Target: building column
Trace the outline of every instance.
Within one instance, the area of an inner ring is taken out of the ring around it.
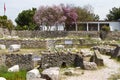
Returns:
[[[78,27],[76,22],[75,21],[76,31],[78,31]]]
[[[87,22],[87,31],[89,31],[89,26]]]
[[[100,24],[98,22],[98,31],[100,31]]]
[[[63,31],[67,31],[65,29],[65,21],[63,24]]]

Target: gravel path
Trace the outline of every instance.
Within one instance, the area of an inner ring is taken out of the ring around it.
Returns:
[[[84,74],[76,76],[69,76],[65,79],[62,80],[107,80],[111,75],[112,74],[118,73],[118,71],[120,68],[120,63],[119,63],[116,61],[112,59],[108,59],[111,57],[103,55],[102,56],[102,57],[104,61],[105,67],[102,68],[94,71],[86,70],[84,70]]]

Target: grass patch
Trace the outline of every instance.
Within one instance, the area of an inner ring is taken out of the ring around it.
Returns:
[[[26,75],[27,71],[23,70],[22,70],[18,72],[8,72],[7,69],[9,69],[5,66],[0,66],[0,76],[6,78],[8,80],[26,80]]]
[[[46,50],[44,49],[20,49],[20,51],[14,52],[8,52],[8,50],[6,49],[4,50],[0,50],[0,54],[7,54],[11,53],[14,54],[22,54],[35,53],[41,53],[39,52]]]

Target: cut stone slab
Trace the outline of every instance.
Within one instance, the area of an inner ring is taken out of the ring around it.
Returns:
[[[99,66],[104,66],[104,62],[99,51],[98,50],[94,50],[94,55],[91,57],[90,62],[94,62]]]

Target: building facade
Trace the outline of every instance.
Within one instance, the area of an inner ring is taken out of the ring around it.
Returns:
[[[83,22],[76,22],[75,25],[69,26],[69,29],[67,31],[100,31],[103,26],[107,26],[110,27],[110,31],[116,31],[114,30],[120,31],[120,21],[85,21]],[[62,31],[66,31],[65,27],[65,24],[62,24],[56,27],[57,26],[51,26],[50,28],[48,27],[50,26],[47,27],[47,26],[40,26],[42,31],[46,31],[48,29],[46,28],[49,28],[49,30],[50,31],[57,31],[55,30]]]
[[[103,26],[105,25],[109,27],[110,27],[110,31],[115,31],[116,30],[120,31],[120,21],[89,21],[85,22],[77,22],[76,25],[76,31],[84,30],[85,31],[100,31]]]

